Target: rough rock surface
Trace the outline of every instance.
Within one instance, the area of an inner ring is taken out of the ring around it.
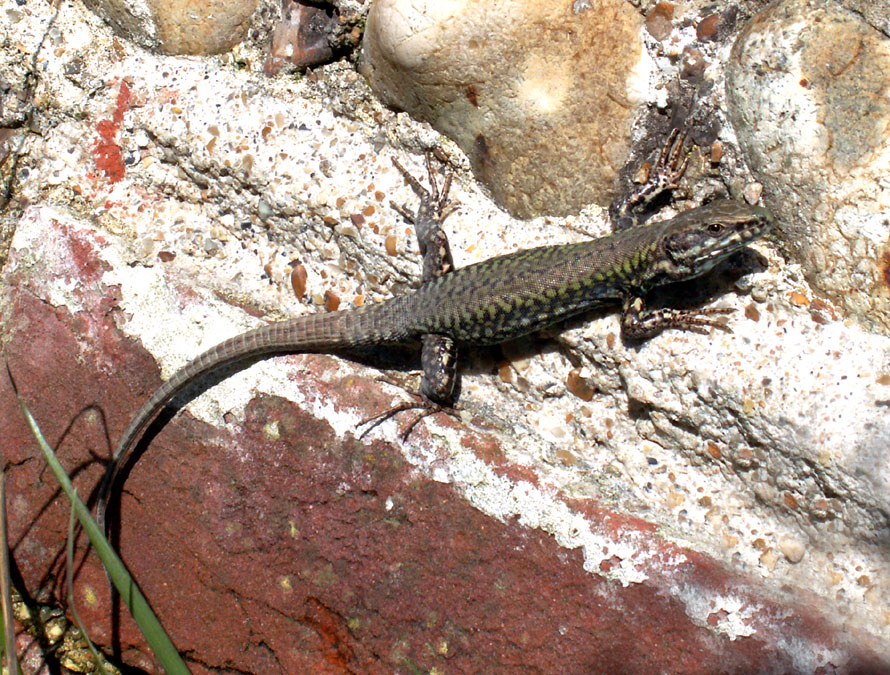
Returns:
[[[198,3],[180,0],[149,0],[144,3],[122,2],[118,0],[85,0],[85,4],[105,20],[122,36],[146,48],[169,54],[213,54],[227,51],[246,37],[251,18],[258,6],[258,0],[214,0]]]
[[[594,5],[553,0],[531,3],[515,0],[492,4],[483,0],[455,3],[409,0],[378,0],[370,13],[363,47],[362,70],[380,97],[452,138],[468,156],[475,174],[501,206],[519,218],[576,213],[591,201],[605,205],[615,197],[616,177],[625,162],[630,143],[630,127],[642,98],[647,76],[639,34],[641,18],[624,0],[605,0]]]
[[[512,464],[500,455],[500,441],[489,433],[457,429],[464,456],[427,457],[440,449],[428,439],[408,451],[379,438],[367,444],[318,414],[318,408],[365,417],[388,403],[368,370],[345,369],[331,356],[305,355],[262,363],[263,372],[279,371],[288,398],[300,391],[300,404],[267,392],[250,396],[240,421],[217,428],[185,414],[155,435],[150,448],[130,472],[119,508],[118,548],[194,673],[215,672],[222,668],[264,673],[331,672],[493,671],[511,667],[552,672],[719,672],[727,668],[737,672],[876,672],[887,667],[866,635],[845,630],[811,607],[817,600],[807,592],[770,590],[698,552],[665,539],[651,523],[613,511],[594,499],[570,499],[551,490],[537,470]],[[25,213],[4,279],[4,349],[24,397],[84,496],[97,486],[110,441],[148,392],[160,383],[152,358],[119,330],[127,284],[120,239],[60,211],[34,206]],[[25,586],[43,595],[64,594],[64,547],[68,513],[36,452],[5,378],[0,393],[10,496],[11,541]],[[107,582],[94,557],[78,558],[76,600],[94,641],[120,644],[125,662],[151,671],[157,667],[132,621],[111,622]],[[466,502],[474,490],[500,512],[495,519]],[[173,286],[172,297],[183,306],[195,302],[187,286]]]
[[[782,239],[812,285],[864,325],[890,335],[890,184],[887,180],[890,159],[890,39],[855,14],[828,0],[788,0],[774,4],[751,21],[735,44],[727,78],[729,112],[747,160],[765,190],[767,205],[775,212]]]
[[[409,444],[397,443],[397,424],[388,422],[359,443],[355,423],[404,397],[402,390],[380,381],[378,367],[411,366],[410,358],[373,353],[369,369],[330,355],[272,359],[215,384],[161,429],[130,472],[121,501],[120,549],[195,669],[339,670],[485,669],[495,663],[577,666],[630,664],[635,671],[880,672],[888,670],[888,471],[886,410],[890,396],[890,341],[853,323],[809,287],[798,266],[761,241],[751,256],[660,300],[735,306],[730,333],[665,334],[638,346],[621,343],[615,313],[605,310],[565,328],[559,344],[537,338],[463,355],[463,424],[437,417],[424,422]],[[394,156],[420,174],[419,150],[441,141],[437,134],[380,105],[348,63],[329,66],[301,79],[262,76],[262,53],[243,60],[160,58],[121,41],[78,3],[61,3],[54,25],[50,5],[0,0],[5,17],[17,17],[0,50],[2,116],[14,154],[0,164],[4,180],[13,176],[13,200],[0,216],[0,232],[8,233],[0,310],[4,355],[37,417],[85,496],[97,485],[102,463],[134,411],[159,381],[206,347],[264,320],[369,302],[403,291],[420,276],[413,231],[387,205],[413,199],[391,161]],[[712,195],[756,196],[761,187],[744,168],[731,127],[721,124],[723,48],[697,50],[707,36],[743,26],[749,15],[701,3],[646,22],[661,41],[650,49],[663,95],[680,70],[712,97],[714,134],[692,158],[684,186],[695,200]],[[59,573],[67,513],[4,384],[0,399],[15,561],[28,592],[60,603]],[[517,222],[492,205],[464,170],[452,186],[460,209],[446,222],[458,266],[521,248],[607,232],[602,212],[592,207],[578,217]],[[110,625],[104,578],[91,555],[77,568],[76,593],[94,638],[123,647],[125,662],[153,666],[128,621]]]

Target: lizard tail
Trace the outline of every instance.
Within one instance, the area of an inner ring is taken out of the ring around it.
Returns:
[[[259,327],[226,340],[202,353],[177,371],[152,394],[132,419],[112,454],[97,496],[96,519],[98,526],[106,533],[106,512],[109,495],[123,467],[127,465],[137,441],[148,426],[165,407],[191,383],[221,368],[247,362],[261,356],[286,353],[325,352],[370,345],[395,344],[412,336],[406,324],[410,313],[407,296],[398,296],[382,303],[345,311],[308,315]]]

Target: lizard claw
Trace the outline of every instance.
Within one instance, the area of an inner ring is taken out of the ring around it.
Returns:
[[[400,439],[405,442],[418,423],[428,416],[439,413],[444,413],[459,420],[457,405],[447,407],[429,400],[417,394],[413,394],[418,400],[399,404],[361,421],[358,426],[369,425],[359,434],[359,439],[363,439],[369,432],[387,420],[402,412],[410,410],[420,410],[418,414],[413,417],[406,427],[399,432]]]
[[[408,208],[391,201],[391,205],[407,222],[414,224],[431,216],[439,223],[443,222],[456,208],[456,204],[448,199],[453,177],[450,171],[445,174],[444,182],[440,191],[432,161],[433,153],[428,151],[425,156],[428,177],[430,184],[430,191],[425,188],[397,159],[393,158],[393,163],[421,200],[416,214],[411,214]]]

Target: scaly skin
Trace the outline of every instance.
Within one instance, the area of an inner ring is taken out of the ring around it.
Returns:
[[[718,311],[644,310],[642,299],[653,287],[697,277],[765,233],[771,225],[771,216],[764,209],[724,200],[693,209],[669,220],[633,227],[591,241],[525,250],[477,263],[430,279],[414,292],[358,309],[304,316],[250,330],[209,349],[179,370],[148,399],[130,423],[115,449],[98,497],[97,519],[103,528],[108,493],[141,434],[160,411],[190,383],[222,367],[266,355],[305,352],[327,352],[372,345],[389,345],[440,335],[460,345],[487,345],[514,339],[603,304],[623,302],[622,331],[627,338],[644,338],[666,328],[698,330],[718,324],[706,316]],[[424,364],[426,376],[434,378],[441,363]]]

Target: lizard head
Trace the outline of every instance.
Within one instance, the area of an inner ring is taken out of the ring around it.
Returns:
[[[708,272],[716,265],[764,234],[772,227],[773,218],[765,208],[749,206],[732,200],[719,200],[683,213],[667,222],[662,239],[663,252],[661,271],[674,280],[693,278]]]

